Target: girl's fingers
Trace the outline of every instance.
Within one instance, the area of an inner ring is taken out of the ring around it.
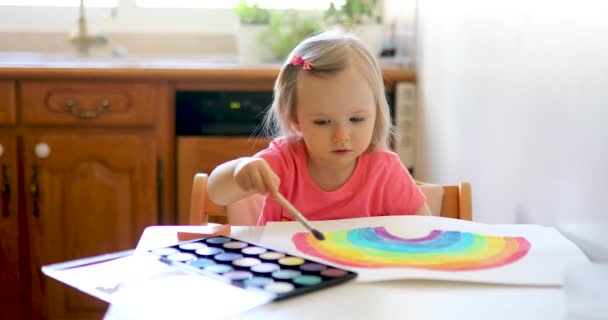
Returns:
[[[258,160],[249,162],[239,169],[236,175],[237,182],[242,189],[246,191],[254,191],[263,194],[269,193],[273,194],[277,192],[280,181],[278,177],[271,168],[264,160],[258,159]]]
[[[266,171],[262,173],[263,177],[264,188],[266,193],[268,193],[272,194],[276,193],[276,189],[274,181],[273,182],[272,172],[270,172]]]
[[[259,193],[265,194],[267,190],[265,180],[265,170],[264,163],[262,162],[257,162],[250,168],[252,168],[251,173],[252,184],[253,190]]]
[[[252,174],[252,180],[253,182],[252,189],[260,193],[265,193],[265,186],[263,176],[260,170],[255,170]]]
[[[250,189],[251,188],[251,184],[248,177],[244,176],[246,177],[241,177],[238,179],[238,183],[241,188],[242,189],[246,191]]]
[[[239,174],[237,179],[239,185],[243,190],[248,191],[255,188],[254,179],[252,176],[252,173],[245,172],[241,172],[243,173]]]

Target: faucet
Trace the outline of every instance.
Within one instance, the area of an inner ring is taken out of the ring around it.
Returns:
[[[107,37],[103,35],[94,35],[88,34],[87,29],[87,23],[85,13],[84,0],[80,0],[80,14],[78,20],[78,33],[70,36],[70,42],[77,47],[78,52],[82,56],[88,56],[90,47],[106,45],[108,41]]]

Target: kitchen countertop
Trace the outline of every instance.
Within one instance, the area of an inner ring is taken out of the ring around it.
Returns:
[[[253,65],[243,65],[236,62],[235,56],[229,55],[201,56],[129,56],[123,57],[101,56],[80,57],[75,53],[12,52],[0,52],[0,78],[50,78],[59,77],[94,78],[105,77],[110,78],[180,80],[189,79],[193,80],[214,78],[221,79],[240,77],[275,78],[280,67],[280,63],[265,63]],[[415,80],[415,72],[401,67],[396,63],[390,61],[382,60],[383,72],[386,79],[394,82]]]

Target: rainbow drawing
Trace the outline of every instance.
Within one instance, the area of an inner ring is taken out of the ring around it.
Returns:
[[[513,263],[523,258],[530,251],[531,243],[523,237],[509,237],[485,235],[468,232],[437,230],[433,230],[424,237],[416,238],[402,238],[392,235],[383,227],[368,227],[324,233],[326,240],[317,241],[311,233],[297,233],[293,236],[292,240],[298,250],[305,254],[347,267],[372,268],[416,268],[449,271],[462,271],[486,269],[499,267]]]

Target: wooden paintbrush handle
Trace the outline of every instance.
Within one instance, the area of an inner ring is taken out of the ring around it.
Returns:
[[[310,225],[305,217],[282,195],[282,194],[278,193],[274,195],[274,197],[281,206],[293,216],[309,230],[312,231],[313,228]]]

